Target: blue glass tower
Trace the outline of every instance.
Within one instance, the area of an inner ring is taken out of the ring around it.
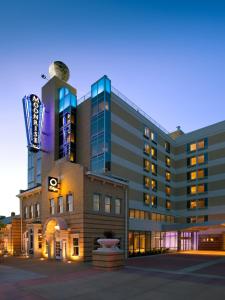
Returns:
[[[106,75],[104,76],[91,86],[91,170],[95,172],[102,173],[110,171],[111,167],[111,82]]]

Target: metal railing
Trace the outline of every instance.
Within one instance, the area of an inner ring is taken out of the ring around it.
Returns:
[[[169,131],[165,129],[165,128],[152,118],[139,107],[118,90],[114,87],[112,85],[111,90],[112,92],[126,103],[130,106],[137,112],[139,113],[152,123],[162,131],[166,134],[168,135],[169,133]],[[78,105],[89,98],[90,96],[91,98],[91,93],[89,90],[89,92],[77,100],[77,103]]]
[[[130,106],[136,111],[146,118],[147,119],[157,127],[164,132],[164,133],[169,134],[169,131],[165,129],[165,128],[152,118],[139,107],[124,95],[118,90],[114,87],[112,86],[111,88],[112,92],[120,98]]]

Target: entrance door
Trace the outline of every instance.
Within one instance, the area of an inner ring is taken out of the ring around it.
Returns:
[[[56,241],[55,244],[55,255],[56,259],[62,259],[62,258],[61,251],[62,253],[61,248],[61,242],[60,241]]]

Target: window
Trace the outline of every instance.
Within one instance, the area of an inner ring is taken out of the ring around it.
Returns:
[[[151,204],[150,203],[150,195],[148,193],[144,193],[144,203],[147,205]]]
[[[192,143],[191,145],[190,143],[190,152],[196,151],[197,149],[197,144],[196,143]]]
[[[170,181],[171,179],[171,175],[170,171],[166,171],[165,173],[166,181]]]
[[[171,160],[167,155],[165,158],[165,163],[167,167],[170,167],[171,165]]]
[[[150,171],[150,161],[146,159],[144,159],[144,170],[148,172]]]
[[[35,217],[39,218],[40,216],[40,205],[41,204],[37,203],[35,205]]]
[[[54,199],[50,199],[50,214],[53,215],[55,214],[55,204]]]
[[[153,195],[151,197],[151,206],[155,208],[157,207],[157,197]]]
[[[166,186],[165,189],[166,195],[169,196],[171,195],[171,187],[170,186]]]
[[[157,134],[155,132],[151,132],[151,138],[152,142],[157,143]]]
[[[197,158],[197,160],[198,164],[202,164],[205,163],[205,156],[203,155],[199,155]]]
[[[197,143],[198,150],[206,148],[205,147],[205,140],[202,140]]]
[[[148,143],[144,143],[144,153],[148,155],[150,155],[150,145]]]
[[[147,127],[145,127],[144,130],[144,136],[149,139],[150,137],[150,129]]]
[[[95,211],[99,211],[100,209],[100,195],[98,194],[94,194],[93,197],[93,210]]]
[[[166,209],[169,210],[171,209],[171,201],[170,200],[166,200]]]
[[[187,208],[190,209],[198,209],[196,208],[200,209],[207,208],[208,204],[208,199],[206,198],[202,198],[204,199],[193,200],[187,201]]]
[[[105,196],[105,211],[106,213],[110,213],[111,211],[111,198],[109,196]]]
[[[200,140],[197,142],[191,143],[187,145],[187,148],[188,152],[193,152],[199,150],[205,149],[207,146],[207,138],[205,139]]]
[[[63,197],[61,196],[59,197],[58,198],[58,204],[57,209],[58,207],[57,212],[59,213],[63,213]]]
[[[153,191],[157,191],[157,181],[153,179],[151,181],[151,186]]]
[[[157,165],[153,163],[151,165],[151,170],[153,175],[157,175]]]
[[[73,239],[73,252],[72,256],[79,256],[79,239],[78,234],[76,238],[75,236]]]
[[[68,212],[72,212],[73,210],[73,195],[72,194],[68,194],[66,197],[66,211]]]
[[[152,147],[151,148],[151,157],[156,160],[157,160],[157,152],[156,148]]]
[[[195,166],[197,163],[200,164],[206,163],[207,158],[206,154],[201,154],[203,155],[200,155],[188,158],[187,161],[187,165],[190,166]]]
[[[150,178],[146,176],[144,176],[144,187],[146,188],[150,188]]]
[[[170,143],[169,142],[165,142],[164,148],[165,146],[165,151],[168,153],[170,153]]]
[[[121,213],[121,199],[117,199],[119,198],[115,199],[115,214],[120,215]]]
[[[130,219],[134,219],[135,217],[135,210],[134,209],[130,209],[129,212],[129,217]]]
[[[205,178],[207,175],[207,169],[198,169],[200,170],[194,171],[187,173],[187,180],[193,180]]]
[[[24,211],[24,218],[27,219],[29,218],[29,213],[28,206],[25,206]]]
[[[192,194],[203,193],[207,191],[207,184],[198,184],[200,185],[195,185],[187,187],[187,190],[188,194]]]
[[[42,247],[42,230],[40,229],[38,229],[38,248],[41,249]]]
[[[140,217],[140,210],[135,209],[135,219],[139,219]]]
[[[30,218],[34,218],[34,206],[32,204],[30,207]]]

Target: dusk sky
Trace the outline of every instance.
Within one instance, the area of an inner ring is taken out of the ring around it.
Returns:
[[[39,76],[43,73],[47,75],[50,63],[55,60],[60,60],[66,63],[70,69],[71,75],[69,83],[77,88],[79,97],[88,92],[92,83],[105,74],[111,79],[113,85],[169,131],[174,131],[179,124],[185,133],[225,119],[225,1],[190,0],[162,1],[89,0],[58,1],[43,0],[1,1],[0,12],[0,61],[2,69],[0,77],[1,93],[0,128],[1,140],[0,159],[1,173],[0,178],[1,186],[0,215],[9,215],[11,211],[19,212],[19,201],[16,197],[20,189],[27,189],[27,158],[26,139],[22,105],[22,97],[26,94],[34,93],[41,96],[41,87],[46,82]]]

